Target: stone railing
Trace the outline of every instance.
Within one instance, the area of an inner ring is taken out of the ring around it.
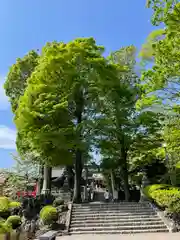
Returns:
[[[69,229],[71,221],[71,217],[73,204],[71,203],[69,203],[68,206],[68,211],[66,217],[66,229],[65,233],[69,234],[67,233],[69,233]]]
[[[15,232],[15,231],[11,233],[1,234],[0,235],[0,240],[21,240],[34,239],[34,236],[29,236],[31,235],[27,233],[23,233]]]

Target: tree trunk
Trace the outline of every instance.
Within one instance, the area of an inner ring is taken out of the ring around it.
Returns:
[[[67,176],[68,180],[68,188],[71,189],[74,187],[74,176],[73,167],[71,166],[67,166],[66,169],[68,177]]]
[[[128,177],[128,173],[127,164],[124,164],[122,171],[123,169],[123,175],[124,187],[125,201],[129,201],[130,197],[129,184]]]
[[[81,185],[82,167],[82,150],[78,147],[77,147],[75,155],[75,172],[74,187],[74,191],[73,202],[76,203],[80,203],[82,202],[81,195]],[[80,127],[78,130],[78,126],[82,123],[82,118],[84,103],[83,94],[83,90],[81,89],[80,88],[78,92],[77,90],[76,101],[75,99],[76,105],[76,109],[75,114],[77,121],[77,127],[76,132],[78,139],[79,143],[81,143],[82,139],[82,131]]]
[[[82,199],[81,198],[81,184],[82,168],[82,153],[80,149],[77,149],[76,153],[75,164],[75,174],[74,187],[74,191],[73,202],[76,203],[81,203]]]
[[[113,170],[112,169],[110,173],[111,175],[111,181],[112,191],[112,195],[114,199],[115,184],[114,179],[114,177]]]
[[[44,166],[44,173],[43,177],[44,175],[43,181],[42,194],[49,194],[51,191],[51,178],[52,168],[47,166]]]
[[[121,154],[122,168],[123,177],[124,187],[125,201],[129,201],[130,197],[129,184],[128,172],[127,159],[127,149],[126,151],[125,147],[123,143],[121,150]]]
[[[89,193],[87,188],[88,184],[88,166],[84,165],[85,173],[85,182],[84,195],[84,200],[87,201],[89,200]]]
[[[39,196],[41,194],[42,184],[41,185],[42,179],[42,175],[43,177],[42,172],[42,167],[43,169],[42,165],[39,165],[39,169],[38,173],[39,171],[39,176],[37,180],[37,190],[36,195]]]
[[[118,114],[119,110],[118,110],[116,105],[115,104],[116,113],[117,111],[116,119],[117,123],[117,127],[120,131],[117,136],[117,138],[119,141],[121,148],[121,155],[119,159],[119,166],[121,166],[123,178],[124,186],[125,201],[129,201],[130,197],[129,185],[128,176],[129,172],[128,174],[127,157],[127,152],[128,150],[125,144],[125,137],[122,128],[121,124],[118,119]]]

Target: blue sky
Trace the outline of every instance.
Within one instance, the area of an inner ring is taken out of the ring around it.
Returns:
[[[98,44],[104,45],[107,52],[118,49],[121,47],[133,44],[138,48],[143,44],[148,34],[154,29],[150,21],[151,11],[145,8],[146,0],[124,0],[126,1],[116,0],[107,1],[99,0],[75,0],[77,1],[69,0],[33,0],[29,1],[25,0],[6,0],[0,2],[0,29],[1,33],[0,44],[0,129],[0,168],[4,168],[11,167],[14,162],[10,154],[16,152],[15,140],[16,136],[16,131],[13,122],[13,116],[7,99],[3,90],[3,83],[9,68],[15,61],[17,57],[21,57],[32,49],[40,49],[46,42],[55,40],[67,42],[78,37],[94,37]]]

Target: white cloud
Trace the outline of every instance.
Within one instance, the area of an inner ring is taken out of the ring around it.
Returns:
[[[0,126],[0,149],[16,149],[16,143],[15,145],[16,137],[16,130],[8,128],[7,126],[1,125]]]
[[[3,86],[5,81],[5,77],[0,76],[0,110],[5,110],[9,108],[10,106],[10,102],[9,104],[8,99],[6,95],[5,94],[4,86]]]

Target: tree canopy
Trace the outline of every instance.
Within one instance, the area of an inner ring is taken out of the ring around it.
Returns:
[[[107,174],[111,171],[111,176],[119,174],[124,187],[126,199],[129,200],[129,177],[135,170],[142,171],[143,166],[149,166],[150,173],[155,165],[164,166],[165,154],[162,144],[166,142],[169,153],[178,159],[179,153],[179,91],[180,68],[179,61],[180,29],[179,25],[180,11],[180,2],[173,0],[166,1],[160,0],[147,0],[147,6],[153,9],[152,24],[157,25],[163,23],[165,27],[152,32],[143,45],[139,55],[144,63],[152,64],[152,68],[145,65],[144,71],[138,72],[137,53],[135,46],[125,46],[111,53],[106,57],[104,56],[105,48],[96,44],[95,38],[77,38],[67,43],[54,41],[46,44],[40,52],[31,51],[22,58],[17,60],[15,64],[10,68],[5,85],[6,94],[9,98],[14,116],[14,121],[18,132],[16,143],[19,154],[24,159],[28,156],[32,157],[32,162],[40,163],[49,167],[62,165],[73,167],[75,171],[74,192],[73,201],[81,202],[81,191],[80,187],[83,165],[90,160],[92,151],[97,148],[101,155],[101,166]]]

